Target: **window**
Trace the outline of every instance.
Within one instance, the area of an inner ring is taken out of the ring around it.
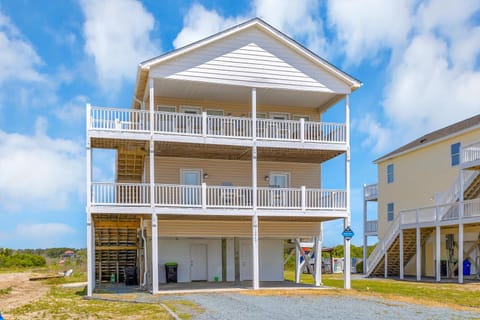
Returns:
[[[303,118],[305,121],[309,121],[310,120],[310,116],[306,115],[294,115],[293,118],[293,120],[297,120],[298,121]]]
[[[387,164],[387,183],[393,183],[394,181],[394,166],[393,164],[389,164],[388,166]]]
[[[176,112],[176,108],[175,106],[165,105],[157,105],[157,111],[168,112]]]
[[[288,120],[290,115],[289,113],[271,112],[270,111],[269,115],[271,119],[280,120]]]
[[[393,221],[394,219],[394,203],[388,203],[387,206],[387,220],[389,221]]]
[[[224,111],[220,109],[207,109],[207,115],[219,116],[223,116],[224,115]]]
[[[460,148],[461,144],[459,143],[455,143],[451,145],[451,166],[454,166],[459,165],[460,161]]]

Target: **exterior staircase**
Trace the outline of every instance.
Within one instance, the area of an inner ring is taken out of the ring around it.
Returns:
[[[399,232],[387,250],[387,276],[399,276],[400,272],[400,238]],[[404,249],[403,251],[404,257],[403,257],[405,265],[416,255],[416,229],[409,229],[403,232]],[[385,275],[385,254],[383,254],[379,261],[372,271],[368,274],[371,276],[380,277]],[[422,247],[433,232],[434,228],[425,228],[421,230],[421,245]]]
[[[117,176],[116,178],[117,182],[141,182],[144,170],[145,159],[146,153],[143,149],[135,149],[131,150],[123,148],[119,148],[117,151]]]

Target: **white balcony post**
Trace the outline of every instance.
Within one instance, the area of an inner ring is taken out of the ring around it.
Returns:
[[[458,261],[457,265],[458,275],[458,283],[461,284],[464,282],[463,266],[464,252],[464,227],[463,223],[459,223],[458,228]],[[461,205],[459,206],[463,206],[463,202],[459,204]]]
[[[416,234],[416,279],[417,281],[421,281],[421,250],[421,231],[417,223]],[[417,222],[418,220],[418,209],[417,211]]]
[[[202,182],[201,187],[201,199],[202,209],[206,210],[207,196],[207,192],[206,183],[204,182]]]
[[[305,186],[301,186],[301,204],[302,212],[305,213],[306,211],[306,188]]]
[[[386,250],[384,254],[384,278],[388,278],[388,250]]]
[[[304,118],[300,118],[300,139],[302,143],[305,141],[305,120]]]
[[[350,130],[350,114],[349,95],[345,95],[345,113],[346,135],[346,147],[347,149],[345,155],[345,177],[346,199],[346,204],[347,218],[344,219],[344,228],[348,227],[350,224]],[[351,273],[350,244],[350,239],[344,238],[344,263],[345,267],[344,274],[344,289],[351,289]]]
[[[400,279],[403,280],[404,278],[404,238],[403,229],[400,228],[399,233],[400,248],[399,257],[399,261],[400,265],[399,272]]]
[[[366,184],[364,184],[363,187],[363,231],[364,235],[363,244],[363,273],[366,274],[367,248],[368,244],[367,227],[367,202],[365,198],[366,188]]]
[[[207,136],[207,114],[206,112],[202,112],[202,136],[205,137]]]
[[[94,238],[93,223],[91,215],[89,208],[87,208],[87,296],[92,296],[95,285],[95,267]]]
[[[253,248],[252,252],[253,256],[252,263],[253,261],[253,289],[255,290],[259,289],[259,240],[258,227],[257,204],[257,156],[256,133],[256,105],[257,101],[256,94],[256,88],[252,88],[251,91],[252,115],[252,134],[253,138],[252,155],[252,202],[253,206],[252,229],[252,244]]]
[[[157,215],[153,213],[152,218],[152,293],[154,294],[158,293],[159,289],[159,282],[158,278],[159,274],[158,261],[158,222]]]
[[[436,281],[439,282],[441,281],[441,242],[440,227],[437,222],[435,236],[436,234],[435,245],[435,267],[436,273],[435,271],[436,277]]]
[[[300,260],[300,251],[299,246],[296,245],[295,248],[295,283],[300,283],[301,276],[301,272],[300,267],[301,267]],[[295,240],[298,241],[298,239]]]
[[[318,235],[315,239],[315,286],[319,286],[322,285],[322,252],[323,224],[324,223],[320,222],[319,234]]]
[[[155,129],[154,126],[154,105],[155,101],[154,88],[154,80],[153,78],[149,78],[149,101],[150,121],[150,131],[152,135]]]

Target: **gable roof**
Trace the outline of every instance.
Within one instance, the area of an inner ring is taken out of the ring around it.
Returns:
[[[245,22],[193,43],[140,63],[138,67],[136,84],[134,94],[134,100],[143,97],[144,92],[148,78],[150,68],[180,56],[218,41],[241,31],[252,28],[256,28],[260,30],[289,47],[305,58],[311,61],[333,76],[349,86],[352,92],[361,87],[362,83],[357,79],[346,73],[308,49],[302,45],[259,18],[254,18]]]
[[[440,141],[453,135],[462,133],[464,131],[471,129],[480,128],[480,114],[472,117],[458,122],[438,130],[429,133],[416,139],[405,145],[373,161],[374,163],[378,163],[392,158],[399,155],[427,146]]]

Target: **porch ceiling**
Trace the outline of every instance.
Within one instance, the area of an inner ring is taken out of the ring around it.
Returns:
[[[251,148],[242,146],[220,145],[194,144],[167,142],[155,142],[155,153],[157,156],[194,158],[211,159],[240,160],[251,160]],[[298,149],[276,148],[269,148],[259,147],[257,152],[258,160],[263,161],[295,162],[310,163],[321,163],[333,158],[342,153],[342,151],[334,150],[312,150]]]
[[[91,140],[91,148],[109,149],[113,149],[136,150],[141,149],[144,150],[148,150],[148,142],[146,141],[137,140],[117,139],[93,138]]]
[[[155,95],[164,97],[225,102],[232,102],[244,104],[251,104],[251,89],[248,87],[210,83],[168,79],[155,79]],[[257,105],[293,106],[313,108],[319,108],[320,113],[325,110],[343,98],[343,95],[331,92],[311,91],[295,90],[272,88],[257,88]]]

